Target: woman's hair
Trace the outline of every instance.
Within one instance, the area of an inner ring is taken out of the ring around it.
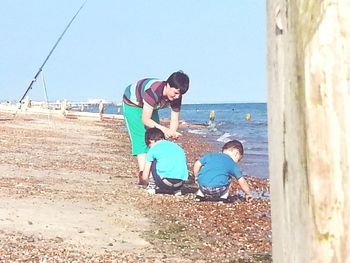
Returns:
[[[165,135],[164,134],[160,129],[156,128],[150,128],[146,130],[145,137],[145,142],[148,147],[149,145],[151,140],[157,141],[165,139]]]
[[[179,71],[172,73],[166,82],[172,87],[178,89],[179,89],[181,94],[185,94],[188,90],[189,86],[189,77],[182,71]]]
[[[227,150],[233,149],[237,149],[242,156],[243,156],[244,152],[243,146],[241,142],[237,140],[233,140],[231,141],[230,141],[224,144],[223,148],[222,146],[222,151]]]

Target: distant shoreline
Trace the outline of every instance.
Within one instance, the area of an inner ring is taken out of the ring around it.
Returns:
[[[245,102],[239,101],[241,102],[191,102],[186,102],[181,105],[188,105],[205,104],[203,105],[212,104],[267,104],[267,102],[251,102],[247,101]],[[98,104],[100,100],[96,99],[80,100],[78,101],[74,100],[66,100],[74,104],[80,103],[81,104]],[[121,105],[122,101],[119,102],[106,100],[104,99],[100,99],[105,103],[103,104]],[[7,103],[16,104],[19,102],[16,100],[0,100],[0,104]],[[51,100],[53,101],[49,101],[49,103],[58,103],[58,101],[64,101],[62,100]],[[35,102],[42,103],[47,103],[44,101],[37,101]]]
[[[57,103],[49,104],[39,102],[31,101],[28,103],[23,103],[19,108],[18,104],[8,103],[0,103],[0,112],[7,113],[11,113],[15,115],[18,114],[28,114],[51,115],[60,117],[73,118],[79,118],[95,120],[108,119],[123,119],[123,115],[121,114],[99,113],[77,110],[80,106],[83,110],[85,106],[86,108],[86,104],[78,105],[74,105],[78,107],[74,110],[68,102],[63,102],[60,104]],[[93,105],[97,105],[92,103],[91,103]]]

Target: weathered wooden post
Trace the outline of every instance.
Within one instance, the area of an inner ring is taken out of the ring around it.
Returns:
[[[272,200],[273,259],[275,263],[285,262],[350,262],[350,14],[350,0],[267,0],[268,16],[268,54],[269,88],[268,103],[269,125],[269,156]]]
[[[103,118],[104,108],[104,104],[102,100],[99,102],[99,106],[98,110],[99,108],[99,112],[100,120],[104,119]]]

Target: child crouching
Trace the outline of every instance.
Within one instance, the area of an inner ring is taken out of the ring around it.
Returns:
[[[148,184],[147,191],[152,194],[157,193],[165,193],[177,195],[181,195],[181,188],[186,180],[188,179],[188,172],[186,158],[184,150],[177,144],[170,141],[165,140],[165,135],[159,128],[149,128],[145,134],[145,139],[146,145],[151,148],[147,151],[146,162],[140,181],[144,184]]]
[[[197,192],[196,200],[201,201],[208,199],[216,201],[226,201],[229,196],[229,190],[232,178],[232,176],[236,178],[240,186],[245,193],[246,200],[252,199],[251,191],[237,164],[243,158],[243,145],[237,139],[226,143],[222,149],[222,153],[211,153],[204,156],[195,162],[194,167],[194,172],[199,188]]]

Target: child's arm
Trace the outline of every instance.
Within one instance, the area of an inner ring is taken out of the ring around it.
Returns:
[[[252,195],[251,191],[248,184],[244,178],[245,177],[242,177],[238,179],[238,182],[240,186],[245,193],[245,197],[247,201],[251,200],[253,198]]]
[[[152,162],[146,162],[142,175],[140,179],[140,182],[145,185],[149,184],[148,183],[151,169]]]
[[[193,170],[193,172],[197,183],[197,176],[202,166],[202,164],[198,161],[200,160],[197,160],[194,165]]]

